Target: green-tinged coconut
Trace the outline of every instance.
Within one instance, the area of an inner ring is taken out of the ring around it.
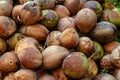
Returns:
[[[104,0],[104,2],[102,4],[103,8],[106,9],[113,9],[115,7],[114,4],[113,0]]]
[[[37,4],[37,5],[43,9],[53,9],[55,7],[55,3],[58,1],[55,0],[34,0]]]
[[[116,8],[115,8],[110,11],[112,12],[110,12],[108,17],[110,22],[117,26],[118,28],[120,25],[120,9]]]
[[[11,49],[14,49],[16,45],[17,42],[21,39],[25,37],[25,36],[20,33],[16,33],[10,37],[7,41],[7,43]]]
[[[72,78],[80,78],[86,76],[88,72],[89,64],[87,57],[82,53],[80,52],[73,52],[67,56],[64,60],[62,65],[62,69],[63,69],[66,75]]]
[[[53,29],[53,27],[55,27],[59,19],[57,13],[55,11],[51,10],[43,10],[42,13],[42,18],[40,22],[49,29]]]
[[[102,45],[99,43],[95,41],[93,41],[94,45],[94,51],[92,55],[90,56],[91,58],[92,59],[96,61],[100,60],[103,56],[104,55],[104,51]]]
[[[88,58],[89,66],[88,72],[88,76],[91,78],[95,77],[98,73],[98,67],[96,63],[93,59]]]

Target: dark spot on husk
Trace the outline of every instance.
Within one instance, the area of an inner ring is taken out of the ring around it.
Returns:
[[[35,3],[28,3],[30,4],[26,4],[23,9],[24,10],[25,8],[25,10],[30,12],[32,15],[36,15],[37,13],[37,4]]]

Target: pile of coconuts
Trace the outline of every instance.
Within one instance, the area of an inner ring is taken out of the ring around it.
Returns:
[[[120,5],[119,0],[0,0],[0,80],[120,80]]]

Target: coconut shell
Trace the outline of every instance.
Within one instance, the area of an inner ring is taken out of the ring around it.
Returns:
[[[84,53],[86,56],[90,56],[92,53],[94,49],[94,45],[92,40],[88,37],[80,37],[79,40],[79,42],[77,46],[77,50]]]
[[[14,76],[14,72],[9,73],[7,76],[5,76],[3,80],[15,80]]]
[[[21,64],[22,64],[23,67],[31,69],[35,69],[39,67],[40,67],[40,66],[42,63],[42,55],[38,49],[34,47],[27,47],[25,48],[20,51],[19,50],[18,57],[19,59]]]
[[[110,53],[111,54],[114,48],[115,49],[118,45],[119,47],[120,43],[116,41],[112,41],[108,43],[103,46],[104,50],[106,53]]]
[[[112,70],[114,67],[114,66],[111,60],[111,55],[109,54],[105,54],[107,55],[104,55],[100,61],[100,63],[101,67],[108,70]]]
[[[11,18],[4,16],[0,16],[0,37],[5,38],[7,38],[13,34],[16,30],[16,25],[15,20],[14,22]]]
[[[13,8],[12,4],[10,3],[6,0],[1,0],[0,3],[0,16],[10,16]],[[13,0],[11,0],[11,1],[12,1]]]
[[[33,46],[31,47],[36,47],[36,48],[40,45],[38,41],[35,39],[31,37],[27,37],[23,38],[17,42],[16,46],[15,47],[15,51],[18,55],[20,53],[18,52],[25,48],[28,47]]]
[[[68,17],[70,14],[69,10],[64,6],[62,5],[56,5],[54,9],[58,15],[60,19],[61,18]],[[62,12],[62,13],[61,14],[61,12]]]
[[[58,25],[57,26],[59,31],[63,32],[64,30],[68,28],[72,28],[76,29],[75,22],[74,23],[75,19],[71,17],[64,17],[66,18],[62,18],[58,21]]]
[[[97,18],[101,18],[100,17],[102,13],[102,5],[97,1],[89,1],[85,2],[82,6],[82,10],[84,8],[88,8],[92,10],[96,13],[97,17]]]
[[[18,68],[19,70],[19,60],[17,56],[14,52],[5,52],[0,58],[0,70],[4,71],[5,72],[12,72],[17,70]]]
[[[26,36],[35,38],[36,39],[40,41],[41,41],[45,40],[49,32],[47,28],[43,25],[39,24],[33,24],[35,25],[25,26],[21,26],[21,27],[19,31],[21,33]]]
[[[76,24],[80,31],[84,33],[88,33],[89,32],[94,28],[95,28],[95,26],[97,22],[97,17],[95,12],[94,11],[87,8],[83,8],[85,9],[82,9],[78,12],[77,13],[75,19]]]
[[[69,12],[70,10],[71,15],[73,15],[77,13],[80,9],[82,4],[81,1],[83,0],[79,1],[81,0],[68,0],[70,1],[66,0],[65,0],[64,5],[67,9],[68,7]]]
[[[45,44],[47,46],[56,45],[60,45],[60,42],[59,37],[61,34],[61,32],[59,31],[51,31],[47,36]]]
[[[78,79],[76,78],[81,78],[87,75],[89,66],[87,57],[82,53],[80,52],[73,52],[67,56],[64,60],[62,65],[62,69],[63,69],[65,74],[70,77],[73,78]]]
[[[51,46],[49,46],[42,52],[43,58],[43,67],[49,70],[54,69],[58,67],[62,64],[62,62],[64,59],[69,53],[68,49],[65,48],[61,46],[55,45]]]
[[[41,17],[42,13],[41,13],[41,8],[39,6],[37,6],[37,4],[34,1],[29,1],[25,3],[19,8],[18,6],[17,9],[14,9],[18,11],[15,11],[13,12],[13,15],[15,18],[17,17],[18,19],[17,19],[21,23],[26,25],[31,25],[34,24],[40,20],[40,17]],[[17,12],[16,14],[15,12]],[[14,14],[16,15],[14,16]],[[18,9],[18,10],[17,9]]]
[[[59,37],[59,38],[61,45],[67,48],[72,48],[76,47],[79,41],[79,36],[76,30],[72,28],[67,28],[67,29],[63,31]]]
[[[112,51],[111,55],[111,59],[112,63],[116,66],[114,67],[120,68],[120,56],[119,58],[120,52],[120,46],[117,47]]]
[[[95,28],[92,30],[90,34],[92,39],[99,42],[103,44],[113,41],[117,36],[117,27],[113,24],[109,22],[105,21],[100,21],[102,22],[97,23]]]
[[[17,71],[16,71],[14,75],[15,79],[16,80],[37,80],[37,74],[35,73],[36,72],[30,69],[21,69]],[[23,77],[23,75],[24,75],[24,76]]]

